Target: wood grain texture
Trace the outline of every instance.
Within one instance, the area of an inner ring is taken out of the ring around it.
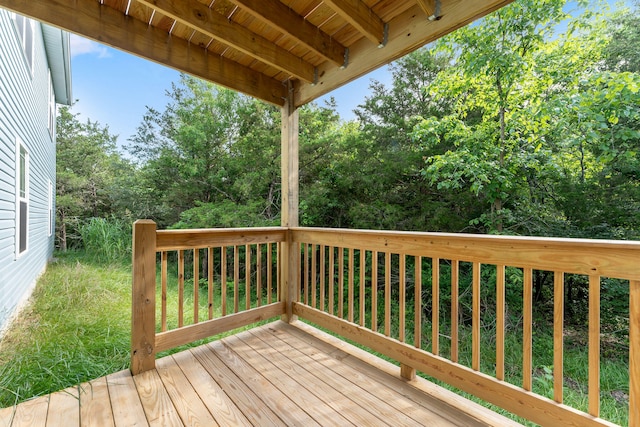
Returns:
[[[109,403],[109,393],[106,378],[104,377],[92,381],[81,384],[79,388],[80,410],[80,422],[81,426],[94,426],[98,425],[106,427],[115,426],[111,406]],[[154,372],[153,370],[146,372]]]
[[[637,261],[640,256],[640,241],[621,241],[527,237],[438,233],[373,231],[369,230],[327,229],[294,227],[290,231],[293,235],[293,241],[338,246],[357,249],[363,248],[385,252],[427,257],[435,257],[488,264],[590,275],[596,274],[602,276],[640,280],[640,265]]]
[[[157,371],[152,370],[144,372],[133,377],[140,400],[147,419],[150,426],[164,427],[165,426],[182,426],[184,425],[180,418],[172,401],[167,392]]]
[[[8,423],[5,425],[15,427],[40,426],[44,426],[48,417],[49,403],[52,397],[48,395],[47,396],[43,396],[27,401],[16,407],[15,414],[15,419],[13,423]],[[67,409],[69,401],[66,399],[62,402],[57,398],[56,403],[64,403],[61,408],[52,408],[51,420],[60,420],[60,413]]]
[[[134,223],[133,229],[132,266],[133,264],[132,301],[131,354],[131,370],[134,374],[155,368],[155,326],[156,267],[156,224],[149,220],[139,220]]]
[[[129,371],[120,371],[106,377],[113,416],[116,427],[121,427],[137,425],[148,425],[142,404],[133,379]],[[69,423],[64,425],[73,425]]]

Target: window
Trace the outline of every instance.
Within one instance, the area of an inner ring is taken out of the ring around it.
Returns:
[[[16,141],[16,216],[16,257],[26,251],[28,246],[28,209],[29,187],[29,154],[19,138]]]
[[[48,128],[53,142],[55,139],[56,111],[55,93],[53,87],[51,75],[51,70],[49,70],[49,87],[48,98],[49,102],[48,107]]]
[[[17,33],[21,40],[26,62],[29,70],[32,74],[33,71],[34,53],[34,37],[35,26],[34,21],[19,14],[14,14],[14,20]]]

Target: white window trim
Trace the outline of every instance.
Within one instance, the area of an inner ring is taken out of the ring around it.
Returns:
[[[29,183],[30,155],[26,146],[23,142],[20,137],[16,137],[16,162],[15,171],[16,183],[15,187],[16,192],[15,217],[15,258],[18,259],[27,253],[29,249],[29,207],[30,187]],[[26,216],[26,246],[24,251],[20,251],[21,244],[20,231],[21,223],[20,219],[21,209],[21,202],[26,202],[27,209]],[[25,197],[21,197],[20,192],[20,176],[22,172],[21,170],[20,153],[22,147],[26,153],[25,164]]]
[[[35,21],[22,15],[14,13],[12,15],[14,23],[14,27],[19,37],[20,45],[21,43],[23,57],[30,75],[33,79],[35,64]],[[27,37],[26,36],[27,31],[31,31],[31,46],[26,46]],[[24,25],[21,32],[17,24],[17,19],[23,19]],[[30,55],[27,52],[27,48],[31,49]]]
[[[55,96],[51,74],[51,70],[49,68],[48,73],[48,127],[50,134],[52,142],[56,141],[55,140],[56,114],[56,107]]]

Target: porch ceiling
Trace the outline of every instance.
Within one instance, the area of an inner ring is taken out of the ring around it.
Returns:
[[[274,104],[284,105],[289,81],[293,84],[295,105],[300,106],[408,53],[506,4],[512,0],[170,0],[0,0],[1,6],[99,42],[202,78]]]

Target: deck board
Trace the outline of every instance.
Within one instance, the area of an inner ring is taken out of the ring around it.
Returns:
[[[428,426],[503,426],[518,425],[494,413],[422,379],[408,381],[401,378],[398,367],[299,322],[291,325],[278,321],[157,360],[156,369],[132,377],[129,371],[123,371],[46,396],[27,401],[14,408],[0,409],[0,427],[28,425],[67,426],[193,426],[197,425],[282,426],[346,426],[351,425]]]
[[[150,426],[163,427],[184,426],[171,399],[157,371],[155,370],[150,370],[133,377],[146,417],[147,421]]]
[[[81,426],[90,426],[99,424],[106,427],[111,427],[115,426],[111,409],[107,382],[105,377],[104,377],[85,383],[81,384],[79,388],[80,408],[80,416]]]
[[[48,407],[49,406],[50,396],[43,396],[26,402],[22,405],[19,405],[16,409],[16,413],[15,417],[17,421],[12,425],[21,427],[34,426],[42,426],[46,424]]]

